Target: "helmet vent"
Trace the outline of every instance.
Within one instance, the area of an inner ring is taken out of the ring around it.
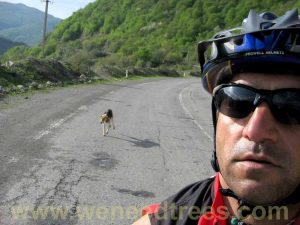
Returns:
[[[274,14],[270,12],[263,12],[265,13],[261,13],[260,15],[263,19],[268,20],[273,20],[277,18],[278,17]]]
[[[244,38],[238,38],[233,41],[235,45],[239,45],[238,46],[242,45],[244,40],[242,39]]]
[[[271,27],[276,23],[266,22],[264,22],[260,24],[261,31],[262,30],[269,29]]]

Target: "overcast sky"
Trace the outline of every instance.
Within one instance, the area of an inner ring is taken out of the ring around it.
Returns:
[[[72,15],[72,13],[80,9],[80,8],[84,8],[88,3],[96,1],[94,0],[50,0],[49,6],[48,9],[48,13],[54,16],[59,18],[64,19]],[[22,3],[28,6],[36,8],[42,11],[45,11],[45,0],[0,0],[0,1],[4,2],[15,3]]]

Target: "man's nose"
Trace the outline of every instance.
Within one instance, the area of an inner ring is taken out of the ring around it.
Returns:
[[[249,119],[243,131],[243,136],[247,138],[252,141],[258,142],[262,142],[267,140],[272,141],[276,141],[278,137],[277,132],[277,125],[278,123],[272,114],[272,113],[267,103],[263,102],[258,105],[254,111],[254,112],[249,115]]]

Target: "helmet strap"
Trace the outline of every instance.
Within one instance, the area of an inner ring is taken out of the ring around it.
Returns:
[[[212,115],[214,131],[214,148],[213,153],[211,159],[211,165],[215,171],[215,172],[219,172],[220,171],[219,166],[217,159],[216,152],[216,131],[217,117],[217,113],[216,108],[214,104],[213,99],[211,105],[212,111]]]
[[[297,204],[300,200],[300,185],[298,185],[294,192],[287,197],[277,202],[273,203],[269,205],[261,205],[259,206],[261,210],[257,210],[258,205],[255,205],[247,201],[242,199],[235,194],[231,189],[226,189],[220,188],[219,190],[222,195],[235,198],[238,202],[238,209],[237,214],[238,212],[237,220],[242,220],[249,216],[249,215],[253,214],[253,210],[255,210],[255,215],[259,217],[261,217],[265,212],[265,216],[266,218],[269,214],[269,207],[280,207],[289,205],[293,204]],[[274,210],[271,212],[275,212]]]

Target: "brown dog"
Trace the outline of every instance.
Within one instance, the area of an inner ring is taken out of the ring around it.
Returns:
[[[115,128],[115,127],[113,119],[113,113],[111,109],[108,109],[105,113],[100,116],[100,123],[102,124],[103,132],[103,136],[107,135],[109,130],[111,127],[112,126],[114,130]],[[107,129],[106,127],[107,124]]]

